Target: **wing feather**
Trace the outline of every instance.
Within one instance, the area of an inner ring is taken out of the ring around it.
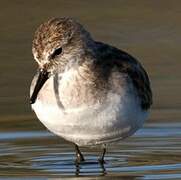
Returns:
[[[113,67],[117,66],[120,72],[128,75],[132,81],[133,85],[135,88],[139,97],[140,97],[141,105],[142,109],[146,110],[149,109],[152,104],[152,91],[150,85],[150,81],[147,73],[144,69],[142,65],[133,57],[127,53],[114,47],[104,44],[100,42],[97,42],[98,51],[98,59],[97,63],[99,64],[103,64],[105,66],[104,69],[110,69],[110,65],[113,69]]]

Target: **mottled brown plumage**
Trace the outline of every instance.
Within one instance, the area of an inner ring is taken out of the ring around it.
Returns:
[[[81,52],[83,56],[94,61],[92,62],[79,62],[79,63],[84,63],[83,66],[85,67],[84,71],[85,79],[87,75],[92,77],[95,84],[97,88],[99,85],[99,89],[108,88],[108,86],[105,87],[106,82],[113,71],[116,67],[122,73],[126,74],[128,79],[131,79],[135,88],[140,99],[142,108],[146,110],[149,109],[152,103],[152,94],[149,79],[147,74],[140,63],[137,60],[127,53],[112,46],[99,42],[93,41],[89,33],[81,25],[71,18],[53,18],[46,22],[41,25],[37,30],[34,37],[32,50],[35,57],[39,62],[44,61],[44,56],[45,52],[49,54],[49,59],[51,59],[52,52],[50,50],[60,47],[64,48],[66,52],[64,53],[75,51],[75,55],[78,50],[84,50],[84,52]],[[66,66],[67,62],[67,59],[62,58],[61,62],[56,62],[55,59],[47,64],[47,66],[52,66],[57,63],[58,64],[62,64],[62,66]],[[86,61],[86,59],[82,57],[82,61]],[[92,67],[93,69],[90,73]],[[96,71],[94,72],[94,68]]]
[[[67,140],[76,144],[76,152],[78,161],[84,160],[83,156],[79,150],[78,145],[83,146],[103,144],[114,142],[131,135],[142,126],[143,122],[147,119],[149,113],[149,109],[152,103],[152,93],[148,76],[141,64],[133,57],[127,53],[112,46],[94,40],[81,24],[71,18],[53,18],[41,25],[35,33],[32,48],[33,55],[39,66],[39,70],[31,85],[31,103],[33,108],[41,122],[51,131]],[[104,162],[105,147],[100,162]]]
[[[33,42],[32,47],[32,51],[36,58],[37,59],[42,60],[44,51],[45,52],[49,52],[50,49],[54,49],[58,47],[66,47],[65,50],[68,51],[75,47],[76,46],[80,48],[81,48],[85,45],[84,44],[91,40],[90,34],[86,31],[84,29],[80,24],[71,18],[52,18],[46,22],[41,25],[40,26],[35,33]],[[68,48],[67,44],[69,44]]]

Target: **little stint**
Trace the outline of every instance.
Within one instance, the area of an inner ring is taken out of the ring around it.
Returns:
[[[78,146],[88,146],[103,145],[103,152],[99,162],[103,163],[106,150],[106,144],[118,141],[131,135],[142,126],[144,122],[148,117],[150,107],[152,103],[152,92],[150,86],[150,82],[147,74],[140,63],[133,57],[127,53],[114,47],[101,42],[95,41],[91,36],[89,32],[85,30],[83,26],[73,19],[64,17],[62,18],[53,18],[42,24],[35,33],[32,48],[34,58],[38,64],[38,70],[32,82],[30,90],[30,102],[34,111],[39,119],[50,131],[63,138],[75,144],[77,162],[83,161],[84,158]]]

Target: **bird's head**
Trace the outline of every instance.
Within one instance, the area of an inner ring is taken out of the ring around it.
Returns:
[[[66,70],[70,68],[71,66],[75,66],[81,64],[84,59],[80,57],[87,52],[88,46],[93,46],[93,41],[90,35],[78,22],[71,18],[53,18],[42,24],[40,26],[35,33],[33,42],[32,47],[32,51],[34,58],[38,64],[39,74],[35,87],[30,100],[30,103],[33,104],[36,100],[38,93],[48,78],[53,74],[57,72],[62,73]]]

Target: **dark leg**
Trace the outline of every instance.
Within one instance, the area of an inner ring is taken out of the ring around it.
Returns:
[[[78,146],[78,145],[75,144],[76,158],[76,162],[79,163],[85,160],[84,159],[84,158]]]
[[[75,175],[78,176],[79,176],[80,172],[80,164],[78,163],[76,163],[76,170]]]
[[[104,146],[102,155],[101,156],[99,159],[100,164],[104,164],[105,163],[104,158],[106,151],[106,147]]]
[[[104,164],[100,163],[100,164],[102,170],[102,174],[103,176],[107,174],[106,170],[104,166]]]

